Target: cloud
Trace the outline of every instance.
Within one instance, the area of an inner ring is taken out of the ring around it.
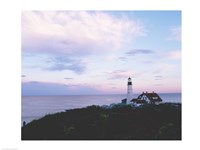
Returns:
[[[156,62],[152,60],[142,60],[144,61],[140,61],[140,63],[145,64],[152,64]]]
[[[113,70],[115,71],[105,72],[107,76],[108,76],[110,77],[106,79],[109,80],[115,80],[119,79],[126,80],[129,78],[127,77],[135,78],[139,78],[148,73],[148,71],[144,71],[136,72],[138,71],[133,72],[129,70]]]
[[[126,61],[127,59],[127,57],[119,57],[118,60],[122,61]]]
[[[171,34],[170,37],[166,38],[169,40],[181,42],[181,35],[182,37],[181,32],[181,26],[177,26],[179,27],[174,27],[170,29]]]
[[[63,79],[67,80],[72,80],[74,78],[69,77],[67,77]]]
[[[22,95],[59,95],[67,92],[67,90],[65,86],[63,85],[52,83],[36,82],[25,82],[27,83],[22,83]]]
[[[106,72],[106,74],[111,77],[108,78],[108,80],[123,79],[129,78],[128,77],[133,75],[133,73],[129,71],[123,70],[114,70],[116,71]]]
[[[74,59],[63,56],[57,56],[52,58],[51,58],[47,61],[49,64],[50,65],[46,68],[45,69],[52,71],[58,71],[69,70],[74,72],[78,74],[84,73],[86,69],[86,63],[83,62],[79,59]]]
[[[155,80],[163,80],[163,76],[161,75],[157,75],[153,77],[155,77]]]
[[[69,85],[53,83],[37,82],[25,82],[23,83],[22,84],[22,94],[23,96],[28,95],[66,95],[89,94],[99,94],[100,92],[95,88],[91,86],[83,84],[71,85],[69,83]]]
[[[155,52],[153,50],[145,49],[134,49],[125,53],[128,55],[132,55],[132,56],[140,54],[152,54]]]
[[[162,84],[154,84],[154,86],[165,86]]]
[[[162,78],[164,76],[160,75],[156,75],[155,78]]]
[[[157,62],[159,58],[160,60],[161,61],[166,60],[170,61],[175,60],[180,60],[181,58],[181,50],[169,50],[171,51],[167,51],[156,53],[158,54],[157,57],[156,62]]]
[[[123,43],[128,41],[136,37],[145,35],[144,26],[138,20],[129,19],[126,17],[118,17],[104,12],[84,11],[22,11],[22,51],[31,52],[56,53],[64,53],[72,55],[84,55],[89,54],[95,52],[99,52],[111,50],[115,50],[120,47]]]
[[[45,69],[52,71],[57,71],[70,70],[78,74],[80,74],[84,72],[85,70],[85,66],[77,64],[72,64],[66,65],[68,64],[62,64],[59,63],[55,64]]]
[[[117,87],[110,87],[113,89],[117,89]]]
[[[181,51],[179,50],[175,50],[177,51],[172,51],[168,53],[168,58],[173,59],[181,59]]]

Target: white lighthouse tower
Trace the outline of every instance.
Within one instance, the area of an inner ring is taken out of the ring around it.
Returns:
[[[127,103],[129,104],[131,100],[133,95],[131,94],[133,94],[132,91],[132,82],[130,77],[128,78],[127,91]]]

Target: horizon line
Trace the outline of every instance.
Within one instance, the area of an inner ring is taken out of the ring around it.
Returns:
[[[23,96],[98,96],[109,95],[128,95],[123,93],[123,94],[122,93],[118,94],[114,94],[110,93],[112,94],[68,94],[64,95],[64,94],[46,95],[45,94],[43,95],[42,94],[38,95],[20,95]],[[154,93],[163,94],[182,94],[182,92],[156,92]],[[142,94],[140,93],[136,93],[132,95],[138,94]],[[150,93],[152,92],[147,92]]]

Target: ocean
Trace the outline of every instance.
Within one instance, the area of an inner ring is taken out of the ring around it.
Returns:
[[[113,95],[80,95],[50,96],[22,96],[22,102],[21,100],[22,106],[22,122],[24,121],[27,123],[35,119],[38,119],[48,114],[50,114],[67,110],[67,109],[80,108],[92,105],[101,105],[99,106],[105,105],[109,105],[115,103],[120,103],[122,99],[126,98],[126,94],[122,94],[116,95],[117,94]],[[163,93],[159,94],[159,95],[163,101],[164,102],[172,102],[181,103],[181,93]],[[135,94],[134,97],[138,97],[138,94]]]

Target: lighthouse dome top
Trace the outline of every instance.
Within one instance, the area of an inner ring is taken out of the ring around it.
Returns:
[[[132,79],[130,78],[129,76],[128,80]]]

